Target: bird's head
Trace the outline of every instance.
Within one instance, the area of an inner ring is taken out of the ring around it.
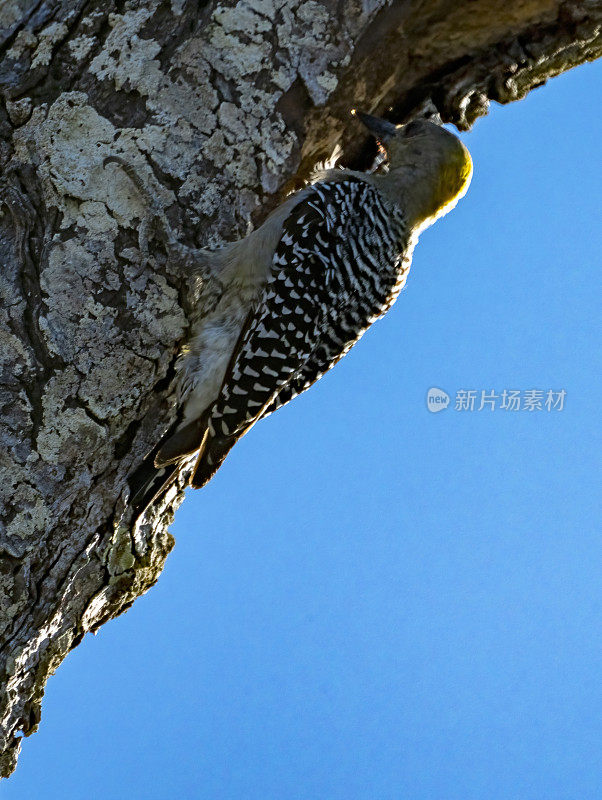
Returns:
[[[375,137],[386,153],[389,169],[388,173],[382,176],[381,187],[393,200],[406,208],[410,217],[410,223],[417,228],[424,228],[452,209],[468,189],[472,175],[472,161],[469,151],[455,135],[439,125],[423,119],[416,120],[404,125],[398,125],[361,112],[355,112],[363,124]]]

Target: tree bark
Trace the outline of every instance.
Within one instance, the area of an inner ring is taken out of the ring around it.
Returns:
[[[158,579],[174,540],[166,530],[182,497],[182,480],[140,517],[129,504],[128,479],[173,420],[173,368],[191,319],[229,290],[206,281],[193,287],[180,268],[183,254],[241,236],[340,144],[346,164],[363,167],[371,158],[370,145],[348,112],[355,106],[400,121],[431,113],[466,130],[494,99],[504,104],[520,98],[555,74],[601,55],[602,0],[360,0],[250,0],[214,2],[183,0],[8,0],[0,7],[0,256],[1,376],[0,463],[3,500],[0,512],[0,766],[3,777],[14,771],[21,739],[37,730],[45,681],[84,635],[125,610]]]

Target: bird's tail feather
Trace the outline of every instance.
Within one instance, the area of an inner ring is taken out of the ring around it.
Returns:
[[[138,515],[142,514],[159,496],[165,492],[178,477],[182,465],[181,461],[157,469],[149,457],[136,471],[129,480],[131,493],[129,502]]]
[[[183,458],[196,452],[203,447],[203,443],[206,437],[209,412],[207,410],[201,417],[178,429],[162,443],[154,458],[154,466],[162,467],[179,461]]]
[[[194,488],[201,488],[205,486],[218,470],[228,454],[241,436],[232,437],[205,439],[204,446],[200,451],[191,479],[191,486]]]

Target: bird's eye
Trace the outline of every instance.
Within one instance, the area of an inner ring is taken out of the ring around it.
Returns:
[[[423,126],[423,120],[414,120],[404,126],[403,131],[404,136],[412,137],[422,132]]]

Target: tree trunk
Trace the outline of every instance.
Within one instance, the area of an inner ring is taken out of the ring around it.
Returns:
[[[1,380],[0,465],[4,498],[0,512],[0,711],[1,775],[8,776],[15,768],[21,737],[36,731],[46,678],[84,635],[125,610],[158,579],[174,540],[166,530],[183,495],[181,480],[140,517],[129,504],[128,480],[174,418],[173,367],[192,315],[199,318],[229,290],[207,281],[192,287],[180,264],[198,248],[241,236],[341,143],[347,165],[366,165],[371,148],[348,111],[354,106],[402,121],[427,112],[466,130],[493,100],[504,103],[517,99],[552,76],[601,54],[602,0],[372,0],[225,0],[221,3],[183,0],[5,0],[0,10],[0,136]]]

